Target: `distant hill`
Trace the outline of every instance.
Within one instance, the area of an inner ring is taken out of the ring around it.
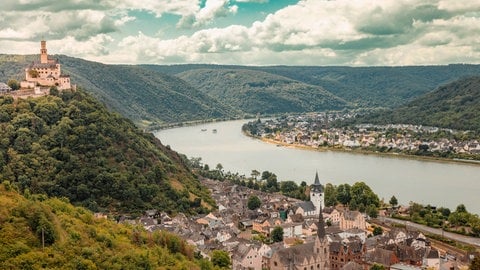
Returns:
[[[10,96],[0,97],[0,179],[17,184],[21,191],[29,190],[29,192],[69,198],[72,203],[84,206],[94,211],[125,212],[141,212],[146,209],[157,208],[171,213],[180,212],[194,214],[203,212],[214,207],[214,202],[207,189],[203,187],[186,166],[184,157],[164,146],[152,134],[140,132],[132,122],[116,113],[111,113],[90,95],[81,90],[74,92],[65,91],[56,96],[13,100]]]
[[[474,130],[480,132],[480,76],[474,76],[460,79],[440,87],[433,91],[405,105],[393,110],[378,112],[373,114],[362,116],[355,120],[356,122],[381,124],[394,123],[401,123],[423,125],[433,126],[463,130]]]
[[[58,56],[50,56],[59,59],[63,72],[70,75],[73,83],[79,85],[91,93],[110,108],[122,114],[142,126],[147,126],[152,123],[157,124],[210,119],[218,119],[234,117],[239,114],[231,108],[219,103],[178,78],[136,66],[114,65],[108,65],[60,55]],[[23,79],[25,64],[38,59],[38,56],[23,56],[1,55],[0,60],[0,81],[6,81],[13,77],[19,80]]]
[[[480,65],[464,65],[460,64],[441,66],[416,66],[394,67],[351,67],[319,66],[267,66],[263,67],[247,66],[201,65],[175,65],[167,66],[145,65],[146,68],[173,75],[188,71],[202,69],[230,70],[235,69],[258,71],[266,72],[288,78],[311,85],[316,85],[343,99],[355,106],[362,107],[374,107],[393,108],[407,103],[439,86],[466,76],[470,76],[480,74]]]
[[[200,120],[238,118],[251,113],[304,112],[318,110],[352,108],[394,108],[405,104],[441,85],[454,81],[462,77],[480,74],[480,65],[417,66],[397,67],[343,67],[299,66],[266,66],[192,65],[108,65],[60,55],[52,55],[60,60],[64,72],[71,75],[73,83],[81,86],[110,108],[129,118],[141,127],[154,127],[160,124]],[[27,64],[38,59],[39,55],[0,55],[0,81],[6,82],[10,78],[23,79],[24,69]]]
[[[179,237],[165,231],[147,232],[142,228],[122,225],[106,219],[99,219],[94,217],[93,213],[83,208],[71,206],[65,198],[48,198],[27,193],[23,196],[18,193],[10,183],[4,182],[0,187],[0,269],[197,269],[201,269],[199,260],[194,259],[194,249]],[[201,260],[205,263],[211,263]]]
[[[348,103],[317,86],[307,84],[284,77],[261,71],[245,69],[194,69],[177,74],[178,77],[196,87],[204,93],[221,102],[249,114],[270,114],[290,112],[304,112],[330,110],[338,110],[347,107]]]

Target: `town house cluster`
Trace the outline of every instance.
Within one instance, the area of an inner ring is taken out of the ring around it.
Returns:
[[[452,269],[457,262],[442,258],[439,252],[431,247],[426,237],[421,233],[397,229],[372,237],[372,229],[365,215],[357,211],[351,211],[344,207],[323,207],[324,192],[317,175],[310,189],[310,201],[301,201],[278,194],[265,193],[229,183],[205,179],[201,182],[208,187],[217,203],[218,210],[203,216],[189,217],[179,214],[173,218],[156,210],[147,211],[143,217],[135,221],[122,219],[121,222],[139,223],[148,230],[167,230],[185,238],[206,257],[213,250],[219,249],[229,251],[232,259],[232,269],[309,269],[368,269],[376,263],[391,269],[421,269],[427,267],[431,269]],[[282,242],[268,244],[255,240],[260,234],[267,238],[277,226],[283,228],[284,238]],[[257,196],[262,200],[261,208],[254,210],[247,209],[248,198],[253,195]],[[326,223],[331,224],[327,228]]]
[[[342,117],[329,115],[325,113],[321,113],[307,121],[305,116],[289,117],[282,119],[274,119],[261,122],[256,124],[257,135],[263,138],[268,138],[286,144],[298,144],[316,148],[324,146],[344,148],[348,149],[359,148],[367,149],[396,151],[400,152],[405,151],[416,151],[420,149],[424,149],[431,152],[451,152],[459,154],[480,154],[480,144],[478,140],[466,140],[462,141],[458,140],[445,138],[431,139],[422,139],[420,134],[432,134],[440,132],[448,133],[452,134],[458,131],[433,127],[405,124],[375,125],[368,124],[356,125],[354,129],[346,128],[337,128],[329,127],[327,123],[340,119],[351,117],[347,116]]]

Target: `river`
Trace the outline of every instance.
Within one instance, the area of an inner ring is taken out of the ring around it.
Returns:
[[[224,170],[245,175],[249,177],[253,169],[275,173],[280,181],[285,180],[292,180],[298,183],[302,181],[312,184],[317,170],[322,184],[329,183],[336,185],[347,183],[352,184],[358,181],[363,181],[368,185],[383,199],[387,202],[393,194],[401,204],[407,204],[411,201],[438,206],[449,207],[453,212],[458,204],[464,203],[468,211],[480,214],[480,165],[476,165],[430,161],[332,151],[319,151],[298,149],[289,147],[281,147],[245,136],[241,131],[241,127],[247,120],[236,121],[218,122],[163,130],[153,133],[165,145],[169,145],[172,149],[184,154],[188,157],[202,157],[202,164],[207,164],[214,169],[218,163],[222,164]]]

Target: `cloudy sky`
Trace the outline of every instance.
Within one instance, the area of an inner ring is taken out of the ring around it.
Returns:
[[[480,64],[480,0],[240,0],[1,0],[0,9],[0,54],[39,54],[39,40],[46,39],[49,53],[66,55],[106,63],[152,63],[157,64],[202,63],[255,65],[346,65],[350,66],[383,65],[416,65],[462,63]]]

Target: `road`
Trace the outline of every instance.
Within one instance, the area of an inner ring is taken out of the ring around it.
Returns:
[[[405,225],[408,230],[410,228],[425,232],[442,236],[449,239],[456,241],[461,242],[472,245],[478,248],[480,247],[480,238],[471,237],[453,233],[447,232],[440,229],[432,228],[424,225],[418,224],[412,222],[406,221],[385,217],[378,217],[378,220],[382,222],[387,222],[400,224]]]

